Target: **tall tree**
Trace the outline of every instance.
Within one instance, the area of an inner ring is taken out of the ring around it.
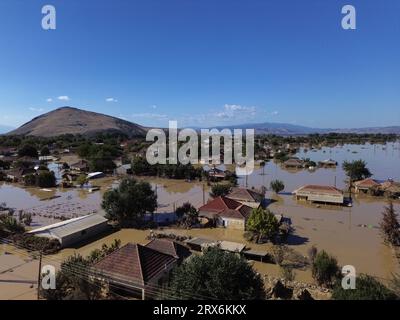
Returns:
[[[350,162],[346,161],[344,161],[342,167],[346,174],[349,178],[351,183],[354,181],[356,181],[368,178],[372,176],[372,174],[368,168],[366,162],[360,159],[361,160],[355,160]]]
[[[396,246],[400,245],[400,224],[398,219],[398,215],[394,209],[393,203],[391,200],[388,205],[384,209],[382,213],[382,219],[379,225],[380,227],[381,233],[386,243]]]
[[[276,193],[278,193],[284,190],[285,187],[283,181],[279,180],[274,180],[270,182],[270,188]]]
[[[209,248],[201,255],[193,257],[187,260],[173,271],[171,282],[168,289],[168,296],[174,299],[190,300],[191,299],[205,299],[207,298],[221,300],[246,300],[263,299],[265,295],[263,282],[260,276],[252,267],[245,258],[230,252],[223,251],[218,248]]]
[[[279,225],[278,221],[275,217],[274,214],[267,209],[259,208],[255,208],[257,209],[253,209],[246,226],[247,230],[254,232],[257,236],[257,242],[264,238],[272,239],[273,241],[277,235],[279,231]]]
[[[149,183],[131,178],[124,178],[121,182],[118,188],[106,192],[103,198],[102,207],[106,212],[109,219],[119,222],[121,225],[126,226],[141,227],[144,222],[144,217],[146,213],[153,213],[157,206],[157,198]]]

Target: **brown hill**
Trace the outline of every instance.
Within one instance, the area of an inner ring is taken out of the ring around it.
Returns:
[[[130,137],[135,136],[140,136],[145,135],[146,129],[140,125],[114,117],[70,107],[63,107],[37,117],[28,122],[17,129],[8,133],[8,135],[27,135],[47,137],[57,136],[65,134],[74,134],[91,135],[103,132],[116,132],[125,134]]]

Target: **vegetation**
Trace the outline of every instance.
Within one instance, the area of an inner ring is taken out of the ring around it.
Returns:
[[[182,265],[174,269],[168,290],[168,294],[174,298],[186,300],[195,299],[206,299],[204,298],[223,300],[244,300],[263,299],[265,295],[263,282],[259,274],[255,272],[246,259],[233,253],[226,252],[216,248],[209,248],[201,256],[194,256],[182,263]]]
[[[278,193],[284,190],[285,187],[283,182],[280,180],[274,180],[270,182],[270,188],[276,193]]]
[[[381,283],[369,275],[362,274],[356,278],[356,289],[347,290],[343,289],[340,283],[337,283],[334,287],[332,294],[332,299],[337,300],[392,300],[396,299],[396,294],[389,289]]]
[[[102,208],[106,211],[108,219],[116,221],[123,226],[136,227],[143,227],[145,222],[144,219],[146,213],[153,213],[157,206],[157,198],[149,183],[141,181],[138,181],[132,178],[124,178],[121,182],[118,188],[106,192],[103,197]]]
[[[312,275],[319,285],[324,285],[329,287],[333,285],[339,276],[340,272],[338,264],[336,258],[323,251],[317,253],[312,264]]]
[[[400,246],[400,224],[398,219],[398,215],[394,209],[393,203],[394,202],[390,201],[387,207],[384,208],[382,215],[382,219],[379,225],[380,227],[381,233],[386,243],[396,246]]]
[[[266,238],[267,239],[274,240],[278,234],[279,230],[279,225],[278,221],[275,217],[274,214],[267,209],[257,208],[258,209],[253,209],[251,214],[247,222],[246,228],[247,230],[255,233],[257,237],[257,242],[259,242]]]
[[[202,177],[202,168],[195,168],[190,164],[185,165],[179,164],[162,164],[150,165],[145,158],[139,157],[135,157],[132,163],[132,172],[137,175],[151,176],[155,176],[173,179],[186,179],[191,180]]]
[[[24,145],[18,150],[18,156],[21,157],[29,157],[36,158],[38,157],[38,153],[37,149],[33,146],[28,144]]]
[[[37,186],[43,188],[48,188],[55,187],[56,185],[56,179],[55,175],[53,171],[41,171],[37,174],[29,174],[24,177],[24,184],[28,186]]]
[[[196,208],[191,204],[187,202],[182,205],[182,206],[177,208],[175,212],[179,219],[180,223],[181,224],[186,227],[190,227],[198,223],[198,212]]]
[[[214,198],[221,196],[225,196],[229,194],[230,191],[232,186],[229,184],[214,184],[211,188],[210,196]]]
[[[360,159],[361,160],[355,160],[350,162],[346,161],[344,161],[342,167],[348,177],[349,177],[351,186],[352,182],[368,178],[372,176],[371,172],[369,170],[366,165],[367,165],[366,162]]]

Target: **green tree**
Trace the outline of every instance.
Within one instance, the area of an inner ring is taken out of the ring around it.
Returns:
[[[76,181],[79,186],[80,186],[84,185],[87,181],[88,180],[86,175],[84,174],[82,174],[78,176]]]
[[[332,299],[337,300],[392,300],[396,299],[396,294],[389,289],[381,283],[369,275],[362,274],[356,278],[356,289],[346,290],[342,288],[341,283],[337,283],[334,287],[332,294]]]
[[[104,195],[102,203],[102,208],[106,211],[108,219],[116,221],[124,226],[130,226],[139,227],[143,225],[145,213],[154,212],[157,206],[157,198],[149,183],[141,181],[138,181],[132,178],[124,178],[121,182],[118,188],[108,191]]]
[[[223,251],[218,248],[207,248],[203,255],[193,256],[174,269],[168,290],[168,294],[171,298],[184,300],[208,298],[220,300],[246,300],[263,299],[265,295],[263,282],[260,276],[252,267],[245,258],[230,252]]]
[[[379,225],[380,227],[381,233],[386,243],[396,246],[400,246],[400,225],[397,214],[394,209],[393,203],[394,202],[390,201],[387,207],[385,207],[382,213],[382,219]]]
[[[337,279],[340,273],[339,267],[337,261],[335,257],[331,256],[324,250],[318,253],[317,253],[312,264],[312,275],[319,285],[332,286]]]
[[[285,186],[283,182],[284,181],[278,180],[274,180],[270,182],[270,188],[276,193],[278,193],[284,190]]]
[[[39,173],[37,177],[37,185],[42,188],[48,188],[55,187],[56,185],[56,179],[55,175],[53,171],[43,171]]]
[[[229,184],[216,184],[212,186],[210,196],[214,198],[221,196],[225,196],[228,195],[231,189],[231,185]]]
[[[45,146],[41,148],[40,153],[41,156],[48,156],[50,155],[50,151],[48,147],[46,146]]]
[[[36,158],[38,157],[38,153],[37,149],[33,146],[28,144],[24,145],[18,150],[18,156],[21,157],[29,157]]]
[[[342,167],[348,177],[349,177],[350,181],[350,185],[352,185],[352,182],[368,178],[372,176],[371,172],[369,170],[366,165],[367,165],[366,162],[360,159],[361,160],[355,160],[350,162],[346,161],[344,161]]]
[[[181,206],[176,209],[176,214],[180,220],[182,224],[188,227],[192,226],[198,222],[198,212],[196,208],[191,204],[188,201]]]
[[[257,236],[257,242],[261,241],[264,237],[272,240],[274,240],[277,235],[279,231],[279,225],[278,221],[275,217],[274,214],[267,209],[260,208],[252,209],[252,212],[248,220],[246,226],[246,230],[254,232]]]

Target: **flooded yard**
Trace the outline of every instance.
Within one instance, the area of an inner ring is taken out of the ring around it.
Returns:
[[[306,184],[335,185],[344,190],[346,177],[341,167],[342,161],[364,159],[376,179],[392,179],[400,181],[400,144],[397,142],[384,145],[347,145],[308,151],[301,149],[297,156],[308,158],[316,162],[330,158],[338,162],[338,167],[331,169],[319,168],[314,171],[305,170],[288,171],[272,161],[268,162],[263,170],[258,167],[247,179],[239,178],[239,185],[251,188],[269,187],[271,180],[280,179],[285,183],[285,189],[279,196],[267,191],[267,198],[271,199],[269,209],[276,213],[280,213],[291,219],[295,231],[288,241],[290,248],[306,256],[308,248],[314,245],[336,256],[341,265],[353,265],[359,273],[367,273],[378,277],[383,280],[391,277],[392,273],[400,272],[399,265],[390,249],[382,243],[378,227],[386,200],[363,195],[353,195],[353,207],[314,205],[297,202],[291,194],[294,189]],[[96,180],[95,184],[100,184],[101,188],[99,192],[90,193],[86,191],[73,189],[54,189],[47,191],[6,184],[0,185],[0,202],[6,202],[9,206],[17,209],[41,211],[53,213],[62,212],[67,215],[72,214],[85,214],[94,211],[101,212],[101,201],[103,193],[116,183],[116,177],[109,177],[105,179]],[[158,197],[157,213],[172,213],[175,208],[186,202],[191,202],[196,208],[208,201],[210,188],[205,183],[142,177],[142,179],[150,182]],[[76,251],[85,255],[96,248],[100,248],[103,243],[111,244],[114,239],[120,239],[123,244],[129,242],[145,243],[149,231],[124,229],[80,248],[64,250],[52,258],[60,261]],[[246,242],[241,231],[221,229],[164,229],[164,231],[194,237],[196,236],[216,240],[226,240],[244,243],[253,249],[269,249],[271,244],[255,244]],[[279,275],[280,270],[276,265],[254,262],[255,267],[261,274]],[[311,282],[311,272],[296,270],[296,280]],[[52,222],[38,219],[34,223],[38,225]],[[395,201],[395,209],[400,213],[400,201]]]

